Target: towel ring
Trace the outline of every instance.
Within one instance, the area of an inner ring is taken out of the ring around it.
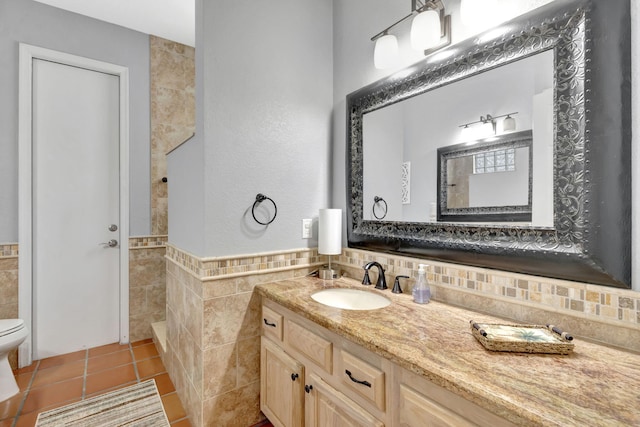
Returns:
[[[372,208],[372,212],[375,218],[379,220],[381,220],[385,218],[387,214],[388,209],[387,202],[382,198],[378,196],[374,196],[374,203]],[[376,205],[380,202],[384,202],[384,214],[380,217],[376,215],[375,209]]]
[[[260,193],[258,193],[252,207],[252,215],[254,219],[258,224],[263,225],[267,225],[273,222],[275,219],[277,215],[277,207],[274,201],[270,198]],[[258,205],[265,200],[268,200],[273,204],[274,208],[274,213],[272,219],[267,222],[262,222],[257,219],[255,214],[255,210]]]

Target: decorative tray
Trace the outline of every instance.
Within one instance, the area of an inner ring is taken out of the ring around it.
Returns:
[[[470,325],[473,336],[487,349],[493,351],[556,354],[568,354],[572,352],[574,346],[572,336],[553,325],[539,326],[541,325],[521,325],[477,323],[471,320]]]

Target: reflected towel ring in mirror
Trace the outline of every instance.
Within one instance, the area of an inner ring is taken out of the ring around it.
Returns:
[[[270,198],[260,193],[258,193],[252,207],[252,215],[255,221],[259,224],[263,225],[267,225],[273,222],[277,215],[277,207],[274,201]],[[274,209],[274,213],[272,218],[268,222],[263,222],[259,221],[256,217],[255,212],[256,207],[260,205],[261,201],[262,202],[268,199],[273,205]]]
[[[386,201],[382,198],[378,196],[374,196],[374,203],[372,209],[373,214],[376,219],[381,220],[385,218],[387,214],[388,208]],[[377,214],[376,216],[376,210],[375,212],[376,205],[380,202],[384,203],[384,212],[382,216],[380,218]]]

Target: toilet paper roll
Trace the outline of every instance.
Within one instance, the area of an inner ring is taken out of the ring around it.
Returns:
[[[337,255],[341,253],[342,247],[341,241],[342,239],[342,209],[320,209],[319,214],[319,225],[318,248],[318,253],[328,255]]]

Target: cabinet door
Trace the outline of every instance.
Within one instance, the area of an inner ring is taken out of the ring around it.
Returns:
[[[317,376],[312,374],[307,380],[307,386],[308,392],[305,399],[305,409],[306,427],[384,427],[383,423],[375,418],[342,393],[332,388]]]
[[[268,339],[261,337],[261,382],[260,405],[262,411],[275,427],[302,427],[304,423],[304,366],[287,354]]]
[[[475,425],[466,420],[453,412],[434,402],[430,399],[405,385],[401,385],[399,397],[400,427],[470,427]]]

